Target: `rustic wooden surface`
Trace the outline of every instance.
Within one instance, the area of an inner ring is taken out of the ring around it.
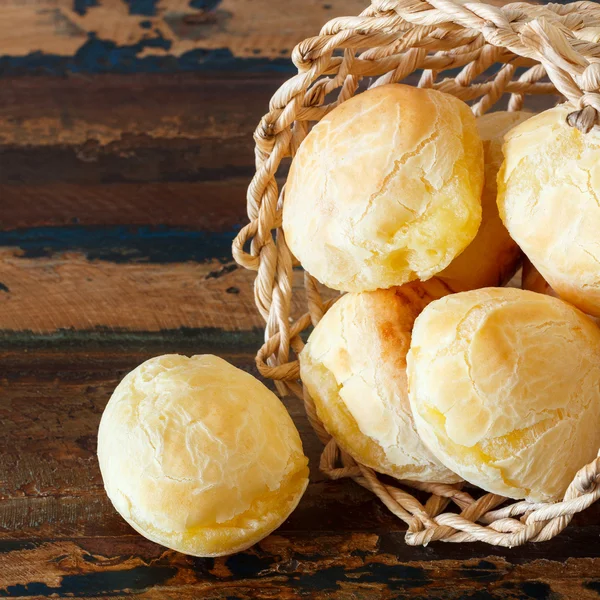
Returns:
[[[320,447],[297,403],[287,401],[312,464],[311,485],[297,510],[278,531],[251,550],[229,558],[202,560],[171,552],[138,536],[115,512],[104,494],[95,455],[96,431],[101,413],[118,379],[144,359],[164,352],[215,353],[254,373],[253,354],[261,340],[260,321],[252,305],[251,274],[233,265],[229,243],[245,219],[244,190],[253,171],[252,131],[277,87],[294,71],[288,59],[291,48],[333,16],[360,12],[364,0],[36,0],[0,0],[0,597],[151,598],[317,598],[548,599],[600,597],[600,507],[592,507],[554,541],[510,550],[475,544],[408,548],[403,541],[403,526],[363,489],[349,482],[328,482],[316,470]],[[293,310],[302,311],[300,291]]]

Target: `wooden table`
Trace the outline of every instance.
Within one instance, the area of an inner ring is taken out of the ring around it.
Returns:
[[[251,274],[236,267],[230,256],[230,242],[245,218],[245,189],[253,171],[253,130],[274,91],[293,71],[287,57],[296,41],[313,34],[331,16],[361,11],[364,0],[191,0],[29,0],[5,0],[0,21],[0,415],[0,596],[16,597],[139,598],[388,598],[523,599],[598,598],[600,594],[600,508],[592,507],[554,541],[508,550],[477,544],[411,548],[404,545],[402,524],[368,493],[349,481],[327,482],[316,468],[320,447],[297,402],[286,403],[301,432],[312,467],[312,482],[298,509],[276,533],[245,553],[215,560],[191,558],[155,545],[135,533],[116,513],[104,493],[95,455],[98,420],[114,386],[127,371],[151,356],[168,352],[217,354],[254,373],[253,355],[261,341],[261,322],[253,306]]]

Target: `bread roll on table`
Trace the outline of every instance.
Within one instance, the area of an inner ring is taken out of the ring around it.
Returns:
[[[278,527],[297,505],[308,483],[308,470],[299,435],[286,409],[276,396],[254,377],[211,355],[195,356],[166,355],[148,360],[126,376],[115,390],[102,416],[98,437],[98,457],[106,491],[116,509],[133,528],[151,540],[184,553],[204,557],[226,555],[246,549]]]

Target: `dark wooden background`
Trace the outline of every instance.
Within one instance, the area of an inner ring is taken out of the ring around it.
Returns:
[[[403,526],[366,492],[350,482],[326,482],[316,468],[320,447],[297,403],[286,403],[299,428],[312,465],[312,482],[298,509],[278,532],[243,554],[214,560],[186,557],[145,540],[125,524],[105,497],[95,455],[96,432],[101,412],[119,378],[146,358],[165,352],[215,353],[254,373],[253,354],[261,342],[260,320],[253,306],[251,274],[236,267],[230,255],[231,240],[245,220],[245,189],[253,171],[253,130],[275,89],[294,72],[288,57],[293,46],[335,15],[359,13],[366,2],[357,0],[0,0],[0,597],[153,598],[317,598],[548,599],[600,597],[599,509],[593,507],[553,542],[509,550],[474,544],[408,548],[403,541]]]

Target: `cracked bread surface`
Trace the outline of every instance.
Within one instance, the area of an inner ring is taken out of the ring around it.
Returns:
[[[328,431],[345,451],[360,462],[378,471],[406,480],[454,483],[461,479],[443,466],[426,448],[417,435],[409,405],[406,375],[406,358],[414,319],[427,303],[450,292],[442,282],[434,278],[426,282],[414,282],[400,287],[370,292],[346,294],[331,307],[313,331],[300,356],[301,377],[313,400],[319,417]]]
[[[423,441],[439,460],[467,481],[488,491],[517,499],[524,498],[533,501],[552,501],[561,498],[577,471],[596,457],[600,442],[600,330],[589,317],[562,300],[528,291],[509,288],[486,288],[447,296],[428,305],[416,319],[407,364],[410,401],[417,429]]]
[[[600,128],[594,127],[587,135],[568,125],[567,118],[573,108],[567,105],[561,105],[533,117],[507,134],[504,149],[505,160],[498,176],[498,202],[500,215],[510,234],[543,277],[559,296],[591,315],[600,316]]]
[[[304,268],[323,284],[341,291],[366,291],[400,285],[416,279],[428,279],[446,267],[474,238],[481,220],[481,194],[483,183],[483,149],[474,117],[466,104],[454,97],[437,91],[398,84],[389,84],[366,91],[342,103],[316,124],[300,146],[290,168],[283,207],[283,227],[287,243]]]
[[[296,506],[308,484],[308,468],[298,433],[286,409],[276,396],[255,378],[217,357],[209,355],[194,356],[166,355],[145,362],[126,376],[115,390],[102,416],[98,438],[98,457],[107,494],[117,510],[133,528],[149,539],[182,552],[198,556],[218,556],[243,550],[261,539],[280,525]]]

